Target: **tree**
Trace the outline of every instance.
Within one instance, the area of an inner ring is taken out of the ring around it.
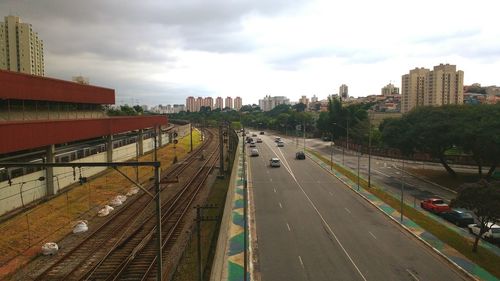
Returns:
[[[480,186],[469,186],[464,188],[460,191],[455,199],[451,201],[451,206],[464,208],[473,212],[476,216],[478,221],[478,225],[480,229],[479,233],[475,237],[472,251],[477,253],[477,248],[480,237],[492,228],[487,224],[491,222],[496,222],[500,220],[500,186],[493,186],[485,181],[481,181]]]
[[[297,112],[304,112],[306,108],[306,105],[303,103],[298,103],[294,105],[293,104],[292,109],[295,110]]]

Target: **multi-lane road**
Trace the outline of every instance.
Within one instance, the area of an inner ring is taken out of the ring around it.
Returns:
[[[258,247],[257,254],[259,271],[263,281],[298,280],[410,280],[468,280],[457,270],[409,234],[371,205],[347,188],[339,181],[309,159],[295,160],[296,146],[289,141],[282,148],[277,147],[272,138],[267,136],[260,136],[264,142],[256,144],[261,156],[249,158],[249,184],[252,191],[255,210],[255,223]],[[281,158],[282,166],[278,168],[268,167],[271,156]]]

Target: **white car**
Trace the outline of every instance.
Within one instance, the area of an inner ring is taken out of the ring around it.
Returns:
[[[481,236],[484,238],[495,239],[500,239],[500,226],[496,224],[494,224],[490,222],[486,225],[491,228]],[[480,226],[477,224],[472,224],[468,225],[469,232],[477,235],[478,235],[480,231]]]
[[[275,142],[281,142],[281,138],[280,137],[276,137],[275,140]]]
[[[280,167],[280,159],[278,158],[271,158],[270,161],[270,166],[273,167]]]
[[[280,141],[281,142],[277,142],[277,147],[284,147],[284,142]]]
[[[250,156],[255,157],[259,156],[259,154],[258,149],[251,149],[250,154]]]

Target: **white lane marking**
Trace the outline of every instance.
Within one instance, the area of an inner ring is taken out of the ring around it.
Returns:
[[[351,214],[351,211],[347,208],[343,208],[350,214]]]
[[[419,281],[419,279],[408,269],[406,269],[406,270],[415,281]]]
[[[368,231],[371,236],[375,239],[378,239],[376,237],[372,232]]]
[[[304,195],[322,221],[323,223],[336,241],[338,243],[342,250],[345,254],[358,273],[364,281],[368,281],[367,280],[351,257],[330,226],[326,221],[316,206],[307,194],[300,183],[299,183],[291,169],[287,168],[288,164],[288,163],[281,150],[278,150],[281,154],[283,156],[283,160],[284,166],[290,174]],[[273,151],[276,156],[278,156],[274,150],[269,146],[272,152]]]
[[[304,268],[304,264],[300,255],[298,256],[299,260],[300,264],[301,264],[302,268]]]
[[[276,188],[272,189],[274,190],[274,193],[278,193],[277,192]]]
[[[376,169],[374,169],[372,170],[386,177],[391,177],[391,176],[380,171]]]
[[[281,202],[279,202],[280,209],[281,208],[283,208]]]
[[[330,196],[333,196],[333,193],[331,192],[329,192]]]
[[[272,178],[268,179],[272,182]]]
[[[269,171],[266,171],[267,174],[269,174]]]
[[[291,231],[291,229],[288,223],[286,223],[288,230],[289,231]]]

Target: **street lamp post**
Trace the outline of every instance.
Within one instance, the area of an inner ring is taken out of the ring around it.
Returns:
[[[372,136],[371,121],[371,117],[369,117],[369,135],[368,160],[368,188],[371,188],[371,140]]]
[[[404,172],[404,159],[403,157],[402,161],[401,182],[401,191],[400,214],[400,220],[402,224],[403,222],[403,215],[404,197],[404,187],[405,183]]]
[[[334,145],[333,138],[331,140],[331,154],[330,157],[331,155],[330,163],[330,167],[332,171],[333,169],[333,149]]]

